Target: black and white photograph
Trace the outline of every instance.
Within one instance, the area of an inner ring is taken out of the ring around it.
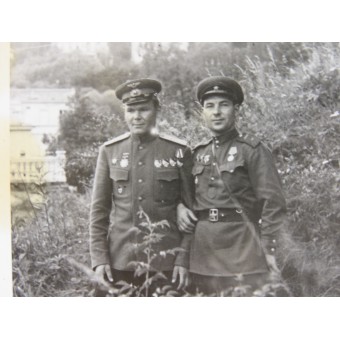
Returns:
[[[340,297],[340,143],[340,42],[245,42],[15,42],[10,44],[10,184],[12,271],[12,292],[14,297]]]

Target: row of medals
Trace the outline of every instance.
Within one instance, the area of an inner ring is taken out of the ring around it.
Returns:
[[[199,154],[196,156],[196,160],[198,163],[209,164],[211,155],[207,154],[208,155],[203,155]],[[234,160],[237,153],[237,148],[238,147],[234,146],[232,147],[231,147],[228,153],[227,161],[231,162]]]
[[[170,160],[162,159],[158,160],[154,160],[154,166],[157,168],[166,167],[164,168],[173,167],[182,167],[184,163],[180,160],[183,158],[183,153],[181,149],[179,149],[176,155],[177,159],[175,160],[171,158],[168,159]],[[128,167],[129,163],[129,153],[123,153],[122,158],[118,161],[117,157],[112,159],[112,164],[116,166],[119,162],[120,167],[124,168]]]

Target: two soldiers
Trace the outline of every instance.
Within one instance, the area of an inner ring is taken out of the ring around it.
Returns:
[[[157,95],[161,90],[161,84],[155,80],[145,79],[127,82],[116,89],[116,95],[124,104],[125,116],[130,132],[104,144],[100,149],[95,177],[90,224],[92,266],[100,277],[106,276],[110,281],[123,279],[136,284],[129,262],[141,259],[133,249],[141,242],[133,227],[140,224],[138,210],[142,208],[149,216],[152,221],[169,220],[170,227],[164,234],[157,251],[179,247],[184,250],[175,256],[160,257],[153,265],[155,269],[164,271],[169,280],[177,281],[179,289],[188,286],[188,270],[190,270],[194,287],[206,294],[217,293],[237,284],[236,278],[242,277],[243,281],[255,289],[267,282],[269,273],[276,270],[275,253],[280,229],[285,217],[286,208],[279,177],[270,152],[257,138],[240,134],[235,127],[236,116],[244,98],[242,89],[236,81],[226,77],[211,77],[202,81],[197,88],[197,98],[202,106],[202,114],[212,135],[211,139],[196,146],[192,153],[183,141],[173,137],[152,134],[159,106]],[[114,204],[114,218],[109,232],[110,214]]]

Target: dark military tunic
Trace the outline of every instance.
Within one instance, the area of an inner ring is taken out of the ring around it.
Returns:
[[[257,138],[249,136],[243,136],[234,130],[227,134],[210,140],[197,146],[194,150],[194,166],[192,171],[195,183],[195,196],[194,209],[196,214],[199,218],[192,244],[190,256],[190,271],[197,274],[213,276],[230,276],[241,273],[245,274],[266,273],[268,269],[265,258],[265,252],[274,254],[277,241],[277,235],[284,220],[286,209],[285,200],[282,193],[281,183],[270,151]],[[218,220],[213,222],[209,219]]]
[[[136,232],[136,228],[146,219],[138,212],[142,209],[149,217],[152,222],[167,220],[172,228],[158,230],[163,236],[161,241],[153,246],[156,252],[182,246],[182,235],[178,230],[176,223],[176,207],[180,201],[190,207],[193,183],[191,174],[192,164],[191,152],[184,142],[174,137],[149,135],[141,138],[127,133],[108,142],[100,147],[95,176],[90,219],[90,250],[93,269],[98,265],[110,263],[113,268],[119,270],[134,270],[128,265],[132,261],[146,261],[145,254],[138,251],[136,246],[142,242],[140,233]],[[183,252],[177,255],[176,262],[174,256],[168,255],[164,258],[160,256],[151,264],[157,269],[163,271],[172,270],[175,264],[188,267],[188,255]],[[110,228],[110,213],[113,208],[113,215]]]

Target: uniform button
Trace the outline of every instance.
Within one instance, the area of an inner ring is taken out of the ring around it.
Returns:
[[[271,248],[271,251],[274,252],[275,250],[275,248]]]
[[[214,181],[216,179],[213,177],[211,177],[211,180]]]
[[[161,203],[165,203],[165,200],[161,200]]]
[[[223,213],[221,213],[221,216],[224,217],[226,215]]]
[[[219,145],[217,143],[216,148],[219,148]]]
[[[139,146],[138,149],[141,150],[143,149],[143,146]]]
[[[144,162],[140,161],[138,163],[139,166],[143,165],[143,163]]]
[[[214,163],[212,163],[213,166],[217,166],[216,165],[215,161]]]
[[[139,201],[142,201],[143,199],[142,195],[141,197],[140,195],[138,198]]]
[[[274,240],[273,238],[272,243],[275,244],[276,242],[275,238]]]
[[[144,181],[142,179],[138,179],[138,183],[142,183]]]
[[[229,171],[232,173],[235,171],[232,169]]]

